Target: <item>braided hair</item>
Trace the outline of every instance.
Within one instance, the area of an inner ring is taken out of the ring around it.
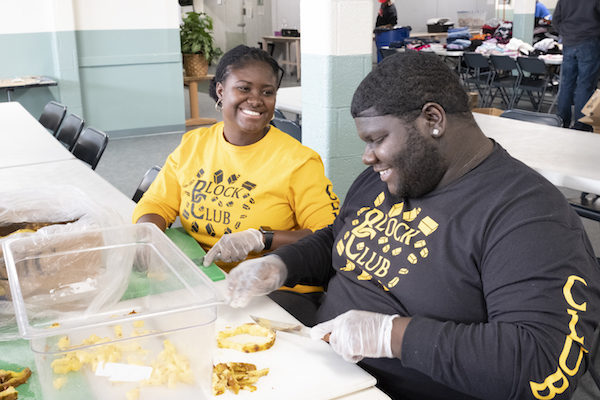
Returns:
[[[277,90],[280,86],[284,71],[272,57],[264,50],[243,45],[239,45],[224,54],[217,67],[215,75],[211,80],[209,86],[209,94],[215,101],[219,101],[216,91],[216,86],[218,82],[223,83],[229,76],[231,70],[243,68],[249,64],[255,62],[264,62],[272,68],[274,74],[277,78]]]
[[[417,118],[423,106],[429,102],[438,103],[448,115],[469,112],[468,96],[457,75],[436,55],[412,51],[407,51],[386,57],[360,84],[354,94],[351,106],[351,113],[354,118],[364,116],[378,116],[391,115],[409,122]]]

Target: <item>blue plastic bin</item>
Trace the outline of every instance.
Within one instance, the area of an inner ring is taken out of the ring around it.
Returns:
[[[410,36],[411,27],[399,27],[392,29],[375,29],[375,36],[376,48],[379,49],[382,47],[388,47],[393,42],[397,42],[402,41]],[[383,59],[379,51],[378,51],[377,58],[378,63]]]

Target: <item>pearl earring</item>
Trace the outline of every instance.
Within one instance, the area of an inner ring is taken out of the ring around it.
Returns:
[[[440,133],[439,129],[435,128],[434,130],[433,128],[432,135],[434,136],[438,136]]]

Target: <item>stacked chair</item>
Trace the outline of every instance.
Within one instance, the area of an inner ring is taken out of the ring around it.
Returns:
[[[94,171],[108,143],[109,138],[107,134],[92,127],[86,127],[82,132],[76,142],[71,152],[79,159],[89,164]]]
[[[46,105],[42,114],[39,119],[39,121],[51,134],[55,136],[65,116],[67,111],[67,107],[61,104],[54,101],[49,101]]]
[[[75,114],[71,114],[65,118],[56,136],[57,140],[58,140],[71,152],[77,140],[83,129],[84,125],[84,119]]]
[[[71,152],[74,156],[88,164],[93,169],[95,169],[108,143],[109,138],[107,134],[99,130],[89,126],[84,129],[85,120],[74,113],[65,118],[67,111],[67,107],[54,101],[50,101],[45,107],[39,121],[49,132],[53,134],[60,143]]]

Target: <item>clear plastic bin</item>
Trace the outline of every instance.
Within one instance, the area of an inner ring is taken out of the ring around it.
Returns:
[[[457,11],[458,17],[458,26],[461,27],[476,28],[480,28],[485,24],[486,18],[486,11]]]
[[[3,245],[13,302],[21,336],[29,340],[34,357],[45,400],[84,399],[210,399],[217,306],[226,302],[211,280],[153,224],[138,224],[74,233],[27,237],[4,241]],[[113,282],[102,275],[116,258],[132,266],[125,273],[124,285],[115,281],[122,279],[117,273]],[[97,270],[98,274],[77,275],[79,282],[73,282],[67,278],[78,265],[87,271]],[[26,290],[34,284],[36,291]],[[35,285],[36,281],[50,283]]]

